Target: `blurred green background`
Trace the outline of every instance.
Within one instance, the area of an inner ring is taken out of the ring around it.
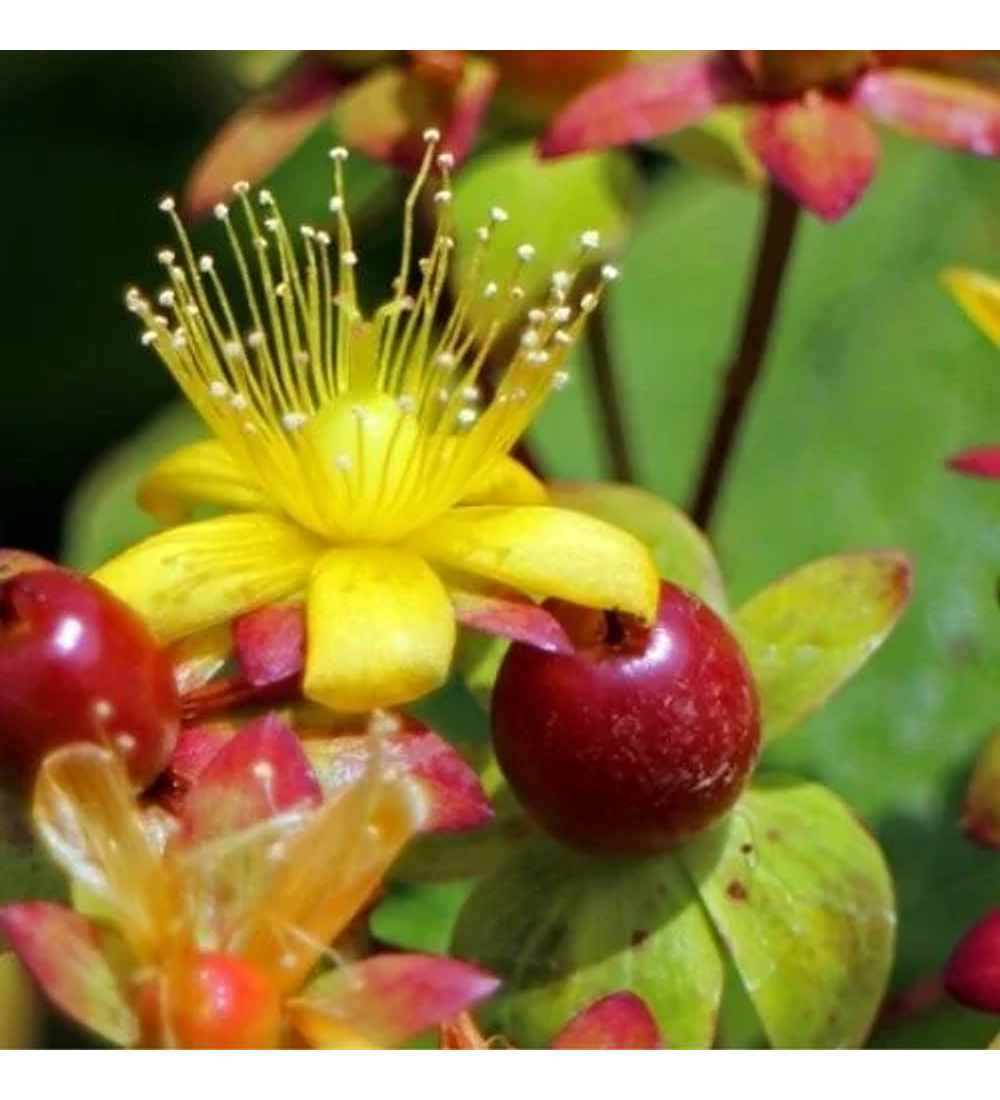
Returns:
[[[1000,858],[974,850],[956,830],[962,790],[977,748],[1000,717],[1000,616],[994,591],[1000,567],[1000,487],[956,478],[942,464],[955,449],[1000,438],[1000,357],[939,288],[938,273],[950,263],[1000,271],[1000,166],[886,138],[880,175],[859,208],[838,226],[804,225],[765,381],[757,395],[720,513],[718,551],[736,602],[805,560],[850,548],[901,546],[917,561],[916,596],[904,624],[871,665],[832,704],[768,757],[765,765],[819,779],[847,798],[882,840],[895,873],[901,908],[898,982],[911,982],[937,969],[962,930],[1000,900]],[[6,55],[0,65],[0,136],[3,148],[5,393],[0,409],[4,458],[0,542],[55,553],[67,498],[87,467],[171,399],[172,383],[139,344],[120,297],[129,280],[148,278],[163,231],[154,200],[180,185],[195,156],[237,99],[220,58],[206,54]],[[625,369],[631,429],[644,484],[682,504],[690,491],[719,376],[736,323],[760,199],[751,193],[664,162],[654,171],[611,305],[611,331]],[[603,471],[588,389],[584,373],[550,404],[537,437],[548,464],[558,474],[583,478]],[[888,1044],[981,1045],[996,1026],[959,1010],[943,1009],[914,1025],[879,1037]],[[92,489],[79,518],[95,520],[76,556],[84,564],[118,540]],[[190,427],[186,421],[151,441],[157,451]]]

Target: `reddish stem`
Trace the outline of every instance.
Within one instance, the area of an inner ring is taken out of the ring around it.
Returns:
[[[918,981],[887,997],[881,1009],[873,1029],[879,1031],[897,1027],[920,1015],[931,1010],[944,1000],[946,994],[943,977],[940,973],[935,973]]]
[[[623,397],[610,339],[605,308],[600,305],[590,317],[585,331],[596,393],[598,414],[613,478],[618,481],[632,484],[635,480],[635,472],[629,446],[625,422]]]
[[[761,374],[772,333],[800,213],[798,204],[773,183],[770,188],[758,245],[756,263],[735,358],[725,377],[724,387],[690,511],[695,522],[706,531],[710,527],[753,390]]]

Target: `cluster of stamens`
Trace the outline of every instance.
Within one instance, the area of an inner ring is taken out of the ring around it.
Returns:
[[[552,275],[545,300],[528,310],[513,350],[507,352],[505,336],[524,315],[526,269],[535,259],[535,248],[527,242],[514,247],[508,276],[494,277],[497,242],[509,218],[498,206],[475,232],[475,244],[458,291],[449,282],[454,250],[450,153],[439,151],[440,134],[426,131],[427,153],[405,202],[401,264],[389,299],[366,323],[358,305],[355,275],[358,258],[346,209],[343,167],[349,153],[341,147],[331,150],[334,180],[331,230],[301,225],[295,241],[270,190],[260,189],[255,199],[247,182],[234,184],[234,208],[219,202],[214,214],[225,230],[243,295],[239,310],[229,297],[210,254],[197,255],[170,197],[159,203],[172,222],[180,247],[158,253],[169,283],[151,301],[136,289],[128,290],[126,304],[145,324],[141,342],[157,351],[209,426],[276,493],[304,470],[311,484],[341,481],[302,521],[325,530],[336,529],[338,511],[377,492],[382,510],[402,496],[421,513],[457,495],[476,470],[511,447],[551,391],[567,384],[565,362],[586,318],[618,271],[605,263],[585,294],[573,295],[580,271],[590,268],[600,241],[596,230],[581,233],[575,265]],[[387,489],[384,473],[361,468],[387,462],[386,442],[365,445],[386,398],[393,402],[399,419],[390,425],[389,450],[409,450]],[[353,440],[337,430],[332,451],[324,455],[309,430],[331,409],[347,402],[355,423]],[[428,251],[415,262],[420,276],[410,288],[418,219],[426,214],[435,229]]]

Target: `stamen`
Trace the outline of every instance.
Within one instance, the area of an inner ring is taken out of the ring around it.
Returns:
[[[600,245],[600,233],[596,230],[587,230],[581,233],[579,240],[581,247],[586,251],[596,250]]]

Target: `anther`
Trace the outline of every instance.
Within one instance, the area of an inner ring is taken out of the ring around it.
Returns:
[[[157,254],[157,258],[158,262],[165,266],[169,266],[175,261],[175,254],[173,250],[167,249],[161,249]]]
[[[143,346],[148,347],[155,343],[158,337],[157,333],[153,331],[144,331],[140,337],[140,341]]]
[[[424,130],[422,136],[425,143],[430,144],[437,144],[441,139],[441,134],[439,129],[431,127]]]
[[[210,272],[214,267],[214,260],[212,256],[206,254],[199,258],[198,265],[200,271],[204,273]]]
[[[529,262],[535,258],[536,250],[534,246],[529,243],[519,245],[516,252],[518,258],[523,262]]]
[[[580,304],[580,310],[584,313],[590,313],[597,307],[598,299],[594,293],[588,292],[581,297]]]
[[[469,408],[464,408],[459,410],[456,416],[457,422],[463,426],[469,426],[475,422],[478,416],[476,410]]]
[[[233,393],[229,399],[229,403],[232,409],[236,411],[244,411],[248,406],[248,400],[243,394],[237,393]]]
[[[446,205],[451,202],[453,196],[451,191],[447,189],[440,189],[433,194],[433,199],[436,204],[442,205]]]
[[[161,212],[168,213],[173,212],[176,207],[175,199],[171,196],[166,196],[158,202],[158,207]]]
[[[160,291],[157,297],[158,303],[162,306],[169,308],[173,307],[175,304],[175,294],[173,290],[169,289],[165,289]]]
[[[281,416],[281,422],[284,429],[289,432],[294,431],[303,426],[308,422],[309,418],[308,414],[298,411],[292,411],[286,413]]]
[[[439,154],[437,158],[437,165],[440,170],[449,170],[454,168],[455,164],[455,158],[453,153],[446,151]]]
[[[228,217],[229,209],[225,203],[220,202],[215,205],[213,209],[214,216],[218,220],[223,221]]]
[[[600,233],[596,230],[587,230],[580,234],[579,240],[581,247],[586,250],[596,250],[600,245]]]
[[[490,281],[483,287],[483,297],[487,299],[491,299],[496,297],[499,289],[496,282]]]
[[[347,267],[354,267],[358,262],[358,255],[352,250],[346,250],[340,255],[340,260],[343,265]]]
[[[612,282],[618,278],[620,274],[619,268],[611,264],[604,264],[601,268],[600,274],[602,279],[606,282]]]
[[[244,180],[240,180],[232,185],[232,189],[235,194],[242,197],[248,194],[250,189],[250,185],[248,181]]]
[[[509,218],[508,212],[499,206],[492,206],[490,213],[490,220],[495,224],[501,224],[507,222]]]
[[[262,189],[258,195],[258,203],[262,206],[269,206],[273,205],[274,201],[273,195],[271,191],[267,189]]]
[[[328,204],[330,212],[337,214],[342,211],[344,204],[343,198],[338,195],[334,195],[329,200]]]
[[[344,146],[337,146],[330,149],[329,154],[330,159],[336,162],[343,162],[347,160],[349,156],[349,152]]]
[[[568,384],[570,377],[569,372],[565,371],[555,371],[552,376],[552,387],[556,390],[561,390]]]
[[[228,387],[222,382],[214,379],[209,385],[208,389],[211,396],[218,399],[226,397],[228,393]]]
[[[351,456],[346,453],[341,453],[336,456],[334,460],[334,464],[339,471],[344,472],[350,472],[353,466],[353,461]]]

